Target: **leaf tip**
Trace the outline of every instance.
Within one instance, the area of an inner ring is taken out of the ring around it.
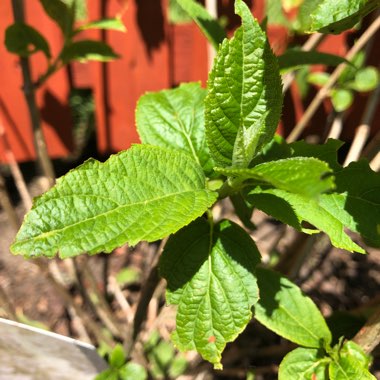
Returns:
[[[213,366],[215,370],[223,370],[223,366],[219,361],[218,363],[214,363]]]

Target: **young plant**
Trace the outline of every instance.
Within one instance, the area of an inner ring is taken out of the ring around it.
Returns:
[[[11,248],[12,252],[30,258],[41,256],[53,257],[58,252],[61,259],[85,253],[109,252],[125,243],[134,245],[143,240],[150,242],[169,237],[160,260],[159,271],[167,282],[167,302],[177,306],[176,329],[171,337],[179,350],[196,350],[217,369],[222,368],[221,355],[227,343],[236,339],[254,315],[257,320],[278,334],[302,346],[286,356],[280,368],[280,379],[294,379],[327,378],[327,369],[331,379],[344,379],[359,368],[363,378],[374,378],[368,371],[368,360],[358,347],[348,342],[331,348],[331,334],[322,316],[312,301],[284,276],[258,266],[261,257],[254,242],[243,228],[229,220],[214,221],[212,207],[222,198],[233,197],[243,200],[239,214],[250,215],[253,208],[259,209],[305,233],[326,232],[334,246],[353,252],[366,253],[346,232],[346,228],[361,234],[368,244],[380,246],[380,238],[377,225],[380,217],[379,196],[380,176],[371,170],[366,162],[360,161],[343,169],[337,162],[337,151],[342,143],[330,139],[325,145],[309,145],[302,141],[290,144],[274,136],[282,109],[281,82],[277,60],[270,48],[266,36],[243,1],[236,0],[235,9],[243,23],[230,40],[225,39],[220,47],[205,91],[198,83],[183,84],[175,89],[146,94],[140,100],[136,112],[137,126],[142,143],[110,157],[105,163],[89,160],[59,179],[55,187],[35,200]]]
[[[373,90],[379,85],[379,74],[377,69],[372,66],[368,66],[364,67],[365,56],[365,52],[360,52],[354,59],[351,65],[347,66],[339,78],[336,85],[332,90],[330,94],[332,104],[336,112],[342,112],[348,109],[352,104],[354,100],[354,92],[365,93]],[[325,85],[330,78],[329,74],[325,72],[313,72],[308,75],[308,82],[315,85],[320,86]]]
[[[147,373],[144,367],[136,363],[128,362],[123,348],[120,344],[117,344],[110,354],[108,360],[109,364],[109,368],[102,372],[96,376],[95,380],[127,380],[131,379],[142,380],[146,380],[148,377]]]
[[[109,19],[104,19],[85,23],[79,26],[76,25],[77,7],[84,2],[76,0],[65,2],[61,0],[39,0],[45,12],[57,25],[62,33],[63,41],[63,45],[57,56],[53,58],[51,54],[51,50],[47,39],[35,28],[22,22],[18,21],[8,27],[5,33],[5,44],[8,51],[24,58],[28,57],[38,52],[42,52],[46,58],[47,62],[47,69],[34,84],[36,88],[40,87],[51,75],[64,66],[73,61],[80,61],[82,62],[90,60],[103,61],[109,61],[118,57],[111,47],[102,41],[92,40],[77,40],[77,37],[82,31],[90,29],[107,29],[121,31],[125,31],[125,27],[119,18]]]
[[[56,57],[52,59],[49,43],[41,33],[33,27],[25,24],[23,16],[23,3],[13,0],[12,4],[14,16],[16,22],[7,28],[5,34],[5,45],[9,52],[16,54],[20,57],[24,83],[23,87],[33,132],[33,140],[39,167],[52,186],[55,180],[54,168],[48,153],[44,136],[41,127],[41,119],[39,110],[36,103],[35,92],[46,80],[58,70],[73,61],[84,61],[89,60],[108,61],[117,57],[111,47],[101,41],[91,40],[74,40],[81,31],[88,29],[104,29],[125,30],[124,26],[119,18],[102,20],[86,23],[77,28],[76,23],[76,17],[85,6],[84,0],[73,0],[65,2],[61,0],[40,0],[41,5],[48,16],[57,24],[63,35],[63,47]],[[44,73],[35,81],[32,77],[29,64],[29,56],[41,51],[47,59],[47,67]]]

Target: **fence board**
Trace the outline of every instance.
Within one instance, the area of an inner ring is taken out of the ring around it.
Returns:
[[[83,38],[104,39],[121,55],[121,59],[105,64],[95,62],[86,64],[76,63],[70,65],[70,70],[61,70],[48,80],[47,84],[38,91],[37,98],[43,120],[43,130],[48,142],[48,151],[53,158],[66,156],[72,148],[72,124],[67,101],[70,87],[89,88],[93,90],[96,109],[96,129],[99,152],[106,154],[128,148],[131,143],[138,142],[134,114],[137,100],[145,91],[153,91],[172,87],[182,82],[199,81],[206,86],[207,74],[207,42],[195,24],[173,25],[168,24],[166,8],[169,0],[128,0],[123,19],[128,33],[91,31],[84,32]],[[4,45],[0,43],[0,120],[4,126],[13,151],[19,161],[29,161],[35,158],[31,128],[27,109],[21,90],[22,83],[21,72],[17,57],[6,52]],[[25,1],[27,22],[41,31],[49,39],[53,54],[57,52],[62,42],[58,28],[44,13],[41,6],[37,0]],[[119,13],[125,0],[89,0],[89,19],[94,20],[105,16],[112,17]],[[284,51],[288,42],[288,38],[283,28],[271,26],[268,31],[270,41],[276,52],[280,53]],[[219,15],[227,15],[229,35],[239,23],[239,18],[233,14],[233,0],[221,0],[218,4]],[[4,41],[5,27],[13,22],[10,1],[0,1],[0,40]],[[342,54],[346,51],[346,44],[342,37],[328,36],[321,49]],[[46,66],[45,58],[39,53],[31,57],[33,75],[36,79]],[[264,0],[246,0],[255,16],[262,20],[264,12]],[[294,124],[293,116],[284,121],[284,130],[288,131]],[[6,161],[0,144],[0,162]],[[379,128],[380,123],[378,120],[374,130]],[[291,103],[286,107],[294,107]],[[350,117],[350,123],[355,119]]]

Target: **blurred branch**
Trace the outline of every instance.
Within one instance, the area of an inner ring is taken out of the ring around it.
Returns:
[[[379,101],[380,97],[380,84],[372,93],[370,97],[367,102],[366,108],[364,112],[360,126],[357,128],[353,142],[347,155],[343,166],[347,166],[350,162],[358,160],[368,138],[370,134],[371,124],[375,115]]]
[[[23,91],[27,104],[33,132],[33,140],[39,166],[44,176],[48,178],[51,187],[55,181],[55,175],[52,163],[48,153],[45,139],[41,127],[41,119],[39,110],[36,103],[35,94],[35,89],[31,77],[30,63],[28,58],[20,57],[20,61],[24,83],[23,84]],[[15,22],[24,22],[24,4],[23,0],[12,0],[12,7]]]
[[[360,329],[353,339],[354,342],[361,346],[364,351],[368,354],[372,352],[380,343],[380,308],[378,308],[369,319],[365,325]]]
[[[347,63],[341,63],[334,71],[325,85],[318,92],[300,120],[289,135],[287,139],[288,142],[293,142],[298,139],[298,138],[306,127],[325,98],[329,95],[330,91],[333,87],[347,65]],[[374,35],[380,27],[380,17],[379,15],[365,31],[346,55],[345,58],[347,61],[351,61],[357,53],[363,49],[368,42]]]

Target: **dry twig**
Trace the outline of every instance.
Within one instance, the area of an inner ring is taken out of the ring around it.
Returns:
[[[356,131],[355,136],[350,149],[347,155],[343,166],[347,166],[350,162],[358,160],[364,147],[367,140],[370,134],[371,123],[376,112],[380,97],[380,84],[373,93],[368,100],[365,111],[363,115],[362,120],[360,125]]]
[[[347,65],[346,63],[341,63],[334,71],[327,82],[319,91],[305,112],[303,116],[291,132],[287,139],[288,142],[295,142],[301,134],[325,98],[329,95],[330,91],[333,87]],[[355,44],[346,55],[345,58],[347,61],[351,61],[357,53],[363,49],[368,42],[374,35],[380,27],[380,16],[378,16],[357,41]]]

